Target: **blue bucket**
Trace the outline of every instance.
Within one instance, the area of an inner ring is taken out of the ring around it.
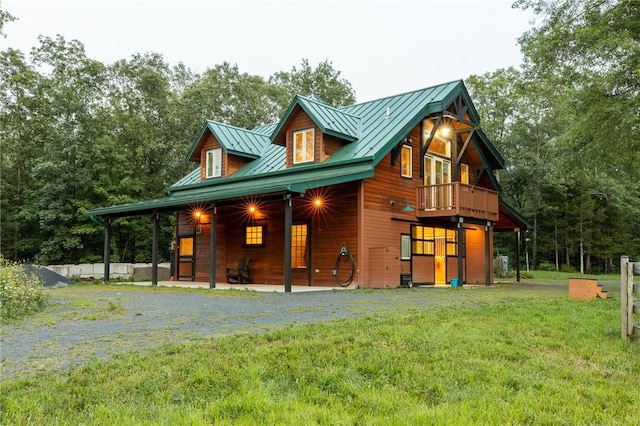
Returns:
[[[458,279],[456,278],[452,279],[451,280],[451,288],[457,288],[458,286]]]

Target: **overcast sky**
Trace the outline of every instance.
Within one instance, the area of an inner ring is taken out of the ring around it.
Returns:
[[[267,77],[277,71],[289,71],[306,57],[314,67],[322,60],[329,59],[355,89],[357,101],[365,101],[488,72],[504,67],[520,65],[523,60],[516,39],[530,27],[531,14],[511,7],[512,0],[334,1],[261,1],[181,0],[0,0],[1,8],[17,17],[17,21],[5,25],[6,38],[0,38],[0,50],[11,47],[27,53],[38,44],[37,35],[55,36],[59,33],[68,40],[76,39],[84,44],[88,56],[108,64],[136,53],[159,52],[171,66],[181,62],[194,71],[201,72],[225,61],[238,65],[240,71]]]

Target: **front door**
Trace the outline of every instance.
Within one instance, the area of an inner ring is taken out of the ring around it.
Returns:
[[[435,210],[447,208],[451,208],[451,188],[444,184],[449,184],[451,181],[450,175],[451,167],[451,163],[449,159],[427,154],[424,158],[425,166],[424,185],[429,187],[428,192],[427,208]]]
[[[188,278],[195,281],[195,235],[179,236],[178,249],[178,279],[183,278]]]

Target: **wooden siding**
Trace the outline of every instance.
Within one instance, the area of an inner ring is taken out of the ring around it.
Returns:
[[[465,230],[466,246],[466,283],[471,284],[485,284],[485,232],[484,227],[475,226],[471,229]]]
[[[335,137],[323,133],[322,148],[321,152],[325,153],[322,156],[322,162],[328,158],[345,144],[345,141]]]
[[[252,283],[284,285],[284,201],[258,203],[257,215],[252,218],[246,210],[246,205],[240,202],[233,206],[217,207],[217,243],[216,282],[226,282],[226,268],[236,268],[241,257],[249,257]],[[357,269],[358,261],[357,232],[357,196],[358,182],[327,188],[323,188],[321,192],[324,199],[323,209],[317,211],[311,206],[316,193],[312,191],[305,197],[293,199],[293,224],[307,223],[309,232],[310,256],[306,269],[292,271],[292,285],[334,286],[332,271],[337,257],[342,247],[346,247],[353,256]],[[196,235],[196,281],[208,281],[210,226],[205,224],[201,234]],[[244,243],[246,226],[254,224],[265,225],[265,247],[246,247]],[[194,232],[194,225],[189,219],[190,215],[184,211],[178,216],[177,235]],[[207,216],[203,221],[210,221]]]

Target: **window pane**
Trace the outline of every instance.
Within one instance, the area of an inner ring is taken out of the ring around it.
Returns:
[[[403,146],[401,153],[401,175],[404,177],[412,177],[412,146]]]
[[[404,260],[410,260],[411,256],[411,239],[409,235],[401,235],[401,259]]]
[[[311,161],[315,158],[313,157],[314,153],[314,133],[311,129],[305,133],[306,139],[306,152],[305,161]]]
[[[245,245],[249,246],[256,245],[263,245],[263,228],[265,228],[261,225],[259,226],[247,226],[246,229]]]
[[[192,256],[193,254],[193,238],[189,237],[187,238],[180,238],[179,249],[179,256]]]

